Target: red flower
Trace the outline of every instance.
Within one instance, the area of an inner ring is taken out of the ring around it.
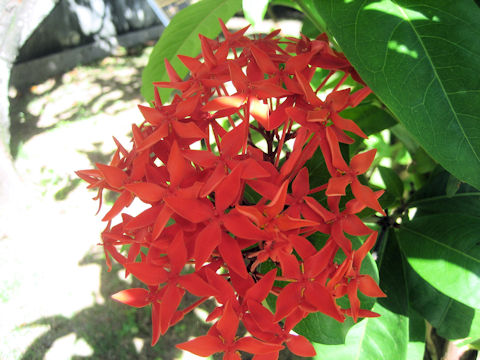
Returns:
[[[132,148],[128,151],[115,139],[117,150],[109,164],[96,164],[96,168],[76,172],[97,192],[100,207],[103,189],[119,193],[118,197],[102,220],[109,222],[101,237],[109,270],[113,258],[146,287],[126,289],[113,295],[113,299],[133,307],[152,306],[152,344],[189,312],[208,299],[215,299],[218,305],[207,317],[207,321],[216,321],[207,334],[178,345],[177,347],[205,357],[222,351],[225,359],[240,359],[241,350],[255,355],[256,360],[276,360],[284,345],[299,356],[313,356],[316,352],[306,338],[291,331],[309,313],[320,312],[342,322],[346,315],[356,318],[376,315],[360,307],[357,292],[376,297],[384,295],[372,278],[359,272],[363,260],[375,241],[374,233],[356,215],[366,206],[384,214],[377,200],[381,192],[375,193],[358,179],[372,164],[375,150],[355,155],[348,166],[340,151],[340,143],[353,143],[350,133],[366,138],[365,134],[354,122],[338,115],[343,110],[358,105],[371,91],[366,87],[354,92],[340,88],[349,75],[364,84],[344,56],[330,48],[326,37],[279,40],[278,31],[252,40],[244,36],[246,28],[231,34],[221,22],[225,40],[215,40],[200,36],[202,53],[196,57],[178,56],[191,73],[187,80],[182,80],[168,61],[165,65],[170,81],[154,83],[158,87],[170,87],[178,90],[170,104],[163,104],[156,88],[153,107],[138,106],[143,118],[140,125],[132,125]],[[309,185],[318,172],[312,158],[325,162],[330,177],[313,189]],[[317,94],[336,72],[343,72],[334,88],[322,101]],[[318,251],[308,237],[316,231],[330,236],[325,245]],[[311,89],[310,81],[319,67],[330,71],[317,89]],[[356,236],[372,234],[358,250],[354,250],[345,233]],[[147,208],[136,214],[126,213],[129,206],[137,197]],[[277,297],[275,315],[262,304],[269,294]],[[252,336],[237,338],[237,330],[241,320]],[[336,301],[346,295],[352,307],[342,310]],[[355,198],[341,206],[348,184]],[[334,262],[340,248],[347,256],[342,263]],[[276,267],[264,275],[260,270],[265,262]],[[198,298],[183,306],[187,292]],[[277,286],[276,280],[286,282],[283,288]]]
[[[186,350],[200,356],[206,357],[219,352],[223,352],[225,360],[241,359],[238,351],[244,351],[253,354],[266,354],[283,349],[282,345],[266,343],[252,337],[248,337],[238,338],[235,336],[238,328],[239,320],[238,316],[233,309],[228,302],[222,317],[210,330],[208,335],[201,336],[192,340],[176,345],[180,349]]]

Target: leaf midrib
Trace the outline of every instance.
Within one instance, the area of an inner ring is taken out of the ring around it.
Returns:
[[[407,227],[408,226],[404,226],[401,228],[406,231],[421,237],[432,242],[433,243],[438,245],[460,255],[477,263],[480,264],[480,260],[457,249],[441,242],[425,234],[419,232]]]
[[[397,7],[402,16],[405,20],[410,26],[415,34],[426,56],[431,67],[435,77],[440,85],[441,89],[444,94],[453,115],[462,133],[464,138],[478,162],[480,163],[480,155],[476,152],[467,135],[459,119],[448,94],[440,77],[425,46],[420,35],[417,30],[404,11],[402,7],[397,4],[395,0],[392,0],[393,4]]]
[[[479,196],[480,198],[480,192],[470,192],[466,193],[458,193],[450,197],[446,195],[440,195],[422,199],[414,200],[408,204],[408,207],[416,207],[420,204],[425,203],[441,200],[449,200],[461,197]]]

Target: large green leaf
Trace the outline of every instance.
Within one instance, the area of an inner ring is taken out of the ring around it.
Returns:
[[[476,310],[453,299],[441,293],[423,279],[407,264],[404,270],[407,278],[410,305],[430,323],[436,330],[439,335],[448,339],[465,339],[474,340],[480,337],[480,310]]]
[[[202,0],[185,8],[175,15],[163,33],[160,39],[155,46],[151,54],[147,65],[142,74],[142,85],[141,92],[147,101],[152,101],[154,97],[154,88],[152,84],[155,81],[168,81],[169,79],[165,70],[164,59],[168,59],[172,65],[176,70],[180,77],[184,77],[187,73],[187,69],[176,56],[179,55],[196,56],[200,53],[201,45],[197,35],[200,34],[212,38],[216,36],[220,33],[220,24],[218,20],[220,18],[225,22],[237,12],[242,6],[242,0]],[[159,89],[160,94],[163,99],[167,100],[172,90],[168,89]]]
[[[416,360],[420,360],[424,358],[425,348],[425,336],[426,330],[425,321],[422,316],[415,311],[411,309],[409,311],[409,340],[407,348],[407,359]]]
[[[380,280],[380,287],[387,297],[376,300],[383,306],[390,311],[407,316],[409,308],[408,298],[407,281],[404,269],[404,260],[400,254],[400,249],[396,237],[396,232],[392,229],[381,231],[377,241],[379,245],[377,263],[379,268]]]
[[[317,9],[343,51],[364,80],[419,142],[428,154],[458,178],[480,189],[480,70],[480,10],[474,1],[426,0],[351,0],[347,1],[325,0],[316,2]]]
[[[459,186],[453,195],[448,193],[449,181],[451,174],[439,168],[431,177],[425,186],[415,193],[412,198],[408,200],[408,206],[412,208],[417,208],[416,217],[441,213],[462,213],[480,218],[480,192],[474,188],[464,183]]]
[[[409,327],[408,317],[391,312],[386,309],[377,303],[372,310],[382,315],[380,317],[366,319],[358,323],[348,332],[345,345],[326,345],[314,344],[317,354],[315,359],[355,360],[402,360],[407,359],[407,350]]]
[[[480,309],[474,309],[441,293],[414,271],[410,265],[406,264],[402,270],[406,274],[410,306],[425,318],[436,330],[438,334],[448,339],[456,339],[467,338],[471,340],[480,337]],[[415,221],[422,217],[443,214],[454,219],[461,214],[475,217],[480,220],[480,193],[467,184],[461,184],[453,195],[447,194],[451,175],[439,167],[431,176],[426,185],[415,193],[409,201],[408,206],[416,208]]]
[[[409,263],[417,273],[439,291],[452,298],[473,308],[480,308],[480,244],[479,240],[480,228],[480,221],[479,217],[458,213],[444,213],[440,214],[415,217],[412,221],[403,224],[399,232],[399,240],[400,246],[407,258]]]

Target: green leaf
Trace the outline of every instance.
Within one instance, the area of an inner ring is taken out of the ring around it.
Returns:
[[[354,324],[352,318],[348,317],[343,324],[326,315],[319,313],[312,313],[305,319],[300,322],[294,329],[297,333],[303,335],[313,342],[325,344],[343,344],[346,336],[349,330]],[[374,280],[378,282],[378,272],[377,267],[371,255],[369,253],[361,265],[361,273],[370,275]],[[361,302],[361,308],[366,309],[371,309],[375,303],[375,299],[364,296],[362,293],[359,293],[359,298]],[[362,242],[358,237],[349,236],[355,249],[361,246]],[[344,261],[345,257],[340,251],[334,259],[338,262]],[[339,299],[341,307],[348,307],[348,300],[344,298]],[[312,241],[317,244],[323,243],[322,236],[319,236]]]
[[[310,21],[318,30],[319,34],[325,32],[326,26],[325,22],[324,22],[322,17],[316,12],[315,8],[315,4],[316,0],[294,0],[298,5],[301,10]]]
[[[450,175],[447,182],[446,189],[446,196],[450,198],[454,196],[459,189],[461,185],[461,182],[456,178],[452,175],[450,173]]]
[[[473,308],[480,308],[480,244],[478,237],[480,230],[480,218],[460,213],[454,214],[446,213],[434,215],[415,217],[412,221],[403,224],[399,232],[399,240],[400,246],[407,258],[409,263],[417,273],[439,291],[452,298]]]
[[[269,4],[269,0],[243,0],[242,3],[243,11],[246,19],[253,25],[255,25],[259,23],[263,20]]]
[[[307,18],[305,18],[302,23],[301,33],[310,38],[314,38],[318,36],[320,33],[318,28],[314,25],[312,21]]]
[[[412,138],[410,134],[404,126],[400,123],[397,124],[390,129],[393,135],[403,143],[410,154],[415,154],[415,153],[419,147],[419,146],[415,139]]]
[[[380,231],[380,234],[377,240],[379,246],[377,262],[379,268],[380,278],[380,287],[387,296],[386,298],[380,298],[376,301],[390,311],[407,316],[409,308],[408,298],[407,281],[404,270],[404,260],[400,254],[400,249],[396,237],[396,232],[392,229]]]
[[[480,189],[480,71],[480,21],[480,9],[473,1],[425,0],[410,1],[404,0],[352,0],[346,1],[326,0],[316,2],[317,9],[343,51],[364,80],[422,146],[430,156],[458,178]]]
[[[403,198],[404,187],[403,182],[394,170],[382,166],[378,166],[378,169],[387,189],[390,192],[398,198]]]
[[[348,332],[345,345],[326,345],[314,344],[317,354],[314,359],[324,359],[347,360],[355,359],[360,360],[402,360],[407,359],[408,327],[408,318],[389,311],[377,303],[372,310],[382,315],[380,317],[365,319],[358,323]]]
[[[437,164],[435,162],[425,151],[422,147],[418,147],[412,157],[413,163],[409,168],[409,172],[414,173],[425,174],[430,172],[434,170]]]
[[[370,103],[364,104],[363,103],[353,108],[349,108],[342,111],[340,115],[345,118],[352,120],[368,135],[376,133],[389,128],[397,124],[397,121],[386,111],[375,105]]]
[[[168,81],[169,79],[165,70],[164,59],[168,59],[179,75],[182,79],[187,73],[187,69],[176,56],[178,55],[197,56],[200,52],[201,46],[198,33],[210,38],[216,37],[221,30],[218,18],[221,18],[225,22],[239,10],[241,9],[241,0],[202,0],[185,8],[176,14],[164,31],[160,39],[155,46],[151,54],[147,65],[142,74],[142,84],[141,93],[148,102],[152,101],[154,97],[154,88],[152,83],[158,81]],[[163,100],[167,101],[172,91],[171,89],[158,89]]]
[[[472,340],[480,337],[480,310],[476,310],[453,299],[443,294],[432,286],[413,270],[407,263],[405,269],[408,285],[409,297],[410,305],[434,327],[439,335],[448,339],[462,339],[466,338]]]
[[[415,311],[411,309],[409,311],[409,342],[407,348],[407,359],[417,360],[424,359],[425,347],[425,336],[426,330],[425,321],[422,316]]]
[[[456,214],[460,213],[480,218],[480,192],[468,184],[462,183],[454,195],[447,194],[447,187],[450,176],[449,172],[440,169],[433,173],[425,186],[415,193],[413,197],[408,201],[408,206],[417,208],[416,217],[441,213],[445,213]]]

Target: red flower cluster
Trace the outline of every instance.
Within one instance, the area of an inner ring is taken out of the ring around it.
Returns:
[[[156,89],[154,107],[139,106],[145,120],[140,126],[133,125],[133,148],[129,152],[115,139],[118,148],[109,165],[98,164],[96,169],[79,171],[78,175],[98,191],[100,206],[103,188],[120,194],[103,219],[109,223],[102,236],[108,267],[112,257],[147,287],[122,290],[112,297],[116,300],[135,307],[152,306],[153,343],[187,313],[206,300],[213,298],[218,304],[206,321],[215,321],[207,334],[176,346],[201,356],[224,352],[224,359],[240,359],[239,350],[255,354],[255,360],[277,359],[279,351],[285,346],[299,356],[313,356],[316,352],[307,339],[290,331],[310,313],[321,312],[341,322],[349,315],[354,319],[378,315],[359,307],[358,290],[370,297],[385,296],[373,279],[359,272],[362,261],[375,242],[377,233],[363,224],[356,214],[367,207],[384,214],[377,200],[381,193],[373,191],[358,180],[358,175],[365,173],[374,159],[375,150],[357,154],[347,164],[340,150],[340,143],[352,144],[353,140],[346,132],[367,137],[353,121],[341,117],[338,113],[359,103],[371,92],[366,86],[355,92],[340,88],[348,75],[365,85],[343,55],[331,49],[325,34],[312,41],[307,38],[280,40],[276,31],[267,36],[251,39],[244,36],[245,29],[230,34],[222,23],[224,41],[213,40],[200,36],[202,51],[197,58],[179,56],[190,72],[189,78],[183,81],[167,61],[166,66],[171,81],[155,83],[156,87],[174,88],[178,91],[170,105],[163,105]],[[321,152],[331,177],[324,185],[311,188],[306,163],[317,151]],[[123,212],[137,197],[149,207],[135,217]],[[342,78],[322,101],[318,95],[336,72],[340,72]],[[317,232],[328,234],[328,239],[321,249],[316,249],[308,237]],[[329,73],[317,89],[312,89],[310,82],[318,67]],[[369,236],[362,246],[355,251],[345,233],[356,236]],[[199,298],[195,303],[180,306],[186,291]],[[270,293],[277,297],[274,313],[267,306],[265,300]],[[250,335],[239,338],[236,331],[241,320]],[[350,308],[340,308],[336,299],[348,296]],[[354,198],[340,207],[348,185]],[[346,259],[339,264],[335,257],[340,250]],[[121,214],[121,219],[114,227],[111,220]],[[129,246],[126,253],[119,249],[125,245]]]

